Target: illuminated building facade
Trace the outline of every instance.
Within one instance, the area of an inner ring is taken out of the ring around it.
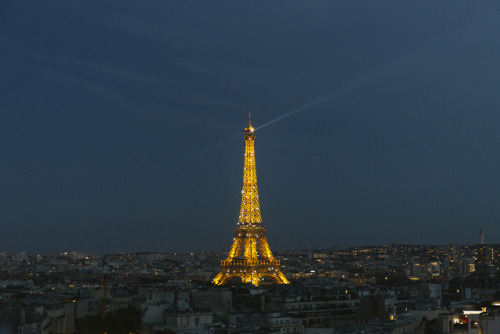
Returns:
[[[254,130],[249,117],[249,126],[244,130],[245,148],[245,152],[243,176],[243,184],[240,213],[238,222],[235,232],[234,240],[226,260],[221,261],[221,268],[213,282],[217,285],[223,285],[231,279],[238,276],[245,283],[249,283],[258,286],[260,281],[266,276],[278,284],[288,284],[289,282],[280,270],[280,261],[274,258],[265,236],[265,230],[262,225],[257,183],[254,142],[255,136]]]

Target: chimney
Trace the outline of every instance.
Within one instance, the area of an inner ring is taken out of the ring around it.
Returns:
[[[480,244],[483,245],[484,243],[484,238],[483,231],[484,230],[480,229]]]

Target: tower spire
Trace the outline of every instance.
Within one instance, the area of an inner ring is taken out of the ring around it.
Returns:
[[[249,112],[249,126],[244,130],[245,146],[245,153],[243,175],[243,182],[241,202],[240,212],[238,224],[260,224],[262,221],[260,211],[259,198],[257,184],[257,179],[254,142],[255,138],[254,128],[251,126],[250,111]]]
[[[257,184],[254,141],[255,137],[254,129],[251,125],[250,112],[249,113],[249,127],[244,129],[245,149],[245,153],[243,175],[243,183],[240,212],[234,240],[226,260],[221,261],[221,267],[220,271],[213,281],[216,285],[222,285],[234,277],[239,277],[245,283],[250,283],[257,286],[263,277],[268,277],[278,284],[288,284],[288,281],[279,268],[281,262],[275,259],[271,251],[265,236],[265,230],[262,225]]]
[[[252,128],[251,123],[251,111],[249,108],[248,112],[249,116],[249,124],[248,128]]]

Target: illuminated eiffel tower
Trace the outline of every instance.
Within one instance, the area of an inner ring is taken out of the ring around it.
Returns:
[[[268,277],[278,284],[288,284],[289,282],[280,270],[280,261],[274,258],[265,236],[265,230],[262,226],[262,220],[260,211],[256,172],[254,141],[255,137],[254,129],[251,125],[250,116],[249,114],[249,126],[244,130],[245,146],[245,154],[243,174],[243,185],[240,214],[237,226],[235,230],[235,235],[234,240],[226,260],[221,261],[221,267],[220,271],[213,281],[216,285],[222,285],[234,277],[239,277],[245,283],[249,283],[258,286],[260,281],[263,277]]]

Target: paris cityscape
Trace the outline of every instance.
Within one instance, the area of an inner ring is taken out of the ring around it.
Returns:
[[[5,1],[0,4],[0,132],[0,334],[500,334],[500,131],[500,98],[500,5],[462,0],[437,2],[383,1],[222,1],[53,0],[49,1]]]
[[[150,253],[124,253],[108,255],[85,254],[73,251],[50,256],[0,253],[0,324],[2,332],[27,334],[50,333],[226,333],[416,333],[493,333],[500,330],[500,292],[499,288],[500,244],[485,244],[483,229],[479,234],[479,243],[471,246],[455,245],[436,246],[395,244],[369,247],[332,247],[328,249],[272,252],[263,227],[257,183],[256,152],[254,143],[256,136],[249,113],[248,125],[244,130],[245,149],[240,214],[230,252]]]
[[[483,329],[487,326],[492,334],[497,331],[498,317],[496,311],[500,301],[498,273],[499,245],[477,243],[471,246],[452,245],[436,246],[414,245],[389,245],[294,251],[277,251],[273,254],[281,261],[281,267],[291,284],[232,284],[221,287],[213,286],[212,281],[227,253],[147,253],[100,255],[66,252],[50,256],[1,253],[0,285],[1,289],[0,314],[2,333],[140,333],[291,333],[489,333]]]

